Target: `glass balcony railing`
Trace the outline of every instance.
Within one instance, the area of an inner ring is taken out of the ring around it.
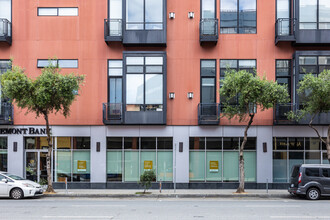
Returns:
[[[278,18],[275,25],[275,33],[276,43],[278,43],[280,41],[295,41],[295,20],[297,19],[287,18]]]
[[[123,119],[123,104],[121,103],[103,103],[103,120],[104,124],[118,124],[122,123]]]
[[[105,19],[104,22],[104,33],[105,41],[122,41],[122,19]]]
[[[203,42],[217,42],[218,40],[218,19],[201,19],[200,22],[200,41]]]
[[[211,124],[218,125],[220,120],[220,104],[218,103],[199,103],[198,106],[198,123],[201,124]]]

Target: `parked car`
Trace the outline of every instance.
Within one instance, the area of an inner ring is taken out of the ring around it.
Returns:
[[[24,197],[31,197],[43,194],[43,190],[39,184],[34,182],[12,174],[7,172],[1,172],[0,170],[0,197],[10,197],[14,199],[20,199]]]
[[[322,196],[330,196],[330,165],[310,164],[303,164],[301,165],[297,165],[293,167],[290,179],[290,186],[288,190],[291,194],[297,195],[304,196],[311,200],[318,200]]]

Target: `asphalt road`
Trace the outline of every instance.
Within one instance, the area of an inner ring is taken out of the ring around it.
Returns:
[[[15,219],[56,219],[135,219],[139,219],[143,220],[150,219],[156,220],[161,219],[178,219],[182,220],[189,219],[210,220],[217,219],[221,220],[256,219],[325,219],[330,219],[330,200],[309,201],[302,199],[254,199],[249,198],[207,199],[151,199],[137,198],[133,199],[81,198],[39,198],[35,199],[24,199],[19,201],[8,199],[0,199],[0,220]]]

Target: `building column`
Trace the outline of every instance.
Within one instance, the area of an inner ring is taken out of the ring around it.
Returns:
[[[272,138],[273,140],[272,126],[258,126],[257,129],[257,183],[266,183],[268,179],[269,183],[273,182],[272,167],[273,166],[272,159]],[[266,144],[266,148],[264,152],[264,144]]]
[[[91,171],[90,169],[91,175],[91,183],[106,183],[106,152],[107,148],[106,143],[106,133],[105,126],[91,126]],[[99,152],[97,151],[98,146],[97,148],[98,142],[100,147]]]
[[[24,177],[24,165],[25,167],[24,160],[24,139],[23,135],[8,135],[8,139],[7,144],[8,144],[7,157],[8,168],[8,172],[15,174],[19,176]],[[14,152],[14,143],[17,143],[17,151]]]
[[[173,150],[173,175],[175,175],[175,179],[172,181],[176,180],[177,183],[189,183],[189,127],[187,126],[174,126],[173,129],[173,145],[174,143]],[[183,146],[182,152],[179,152],[180,144],[182,142]]]

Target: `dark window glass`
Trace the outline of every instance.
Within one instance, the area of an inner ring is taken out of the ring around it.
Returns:
[[[256,1],[254,0],[239,0],[239,33],[246,34],[255,34],[256,32]]]
[[[287,147],[287,138],[279,137],[274,137],[273,140],[273,150],[285,150],[289,149]]]
[[[158,150],[173,149],[173,138],[171,137],[158,137],[157,140],[157,148]]]
[[[11,64],[9,60],[0,60],[0,75],[6,72],[11,68]]]
[[[201,63],[201,76],[214,76],[215,78],[216,72],[216,61],[214,60],[202,60]]]
[[[122,149],[122,138],[120,137],[108,137],[107,140],[107,149]]]
[[[300,166],[294,166],[291,174],[291,177],[295,178],[296,177],[299,175],[299,170]]]
[[[189,140],[189,146],[190,150],[205,150],[205,139],[203,136],[202,138],[198,137],[190,137]]]
[[[245,145],[244,150],[256,150],[256,138],[254,137],[249,137],[248,136],[247,141]],[[241,144],[243,141],[243,136],[241,139]]]
[[[239,148],[239,138],[237,137],[224,137],[223,140],[223,149],[226,150],[238,150]]]
[[[5,137],[0,137],[0,150],[6,150],[8,148],[7,143],[7,138]]]
[[[304,138],[289,138],[289,150],[304,150]]]
[[[124,149],[128,149],[137,150],[139,149],[139,138],[137,137],[125,137],[124,140]]]
[[[330,177],[330,169],[322,169],[322,173],[324,177]]]
[[[74,146],[73,144],[73,149],[90,149],[90,137],[74,137],[73,140]]]
[[[306,168],[305,172],[306,176],[320,177],[319,176],[319,168]]]
[[[305,150],[318,150],[316,151],[320,150],[320,142],[319,138],[305,138]]]
[[[222,148],[222,138],[212,137],[208,138],[206,138],[206,149],[209,150],[221,150]]]
[[[141,149],[156,149],[156,138],[154,137],[142,137],[141,140]]]

